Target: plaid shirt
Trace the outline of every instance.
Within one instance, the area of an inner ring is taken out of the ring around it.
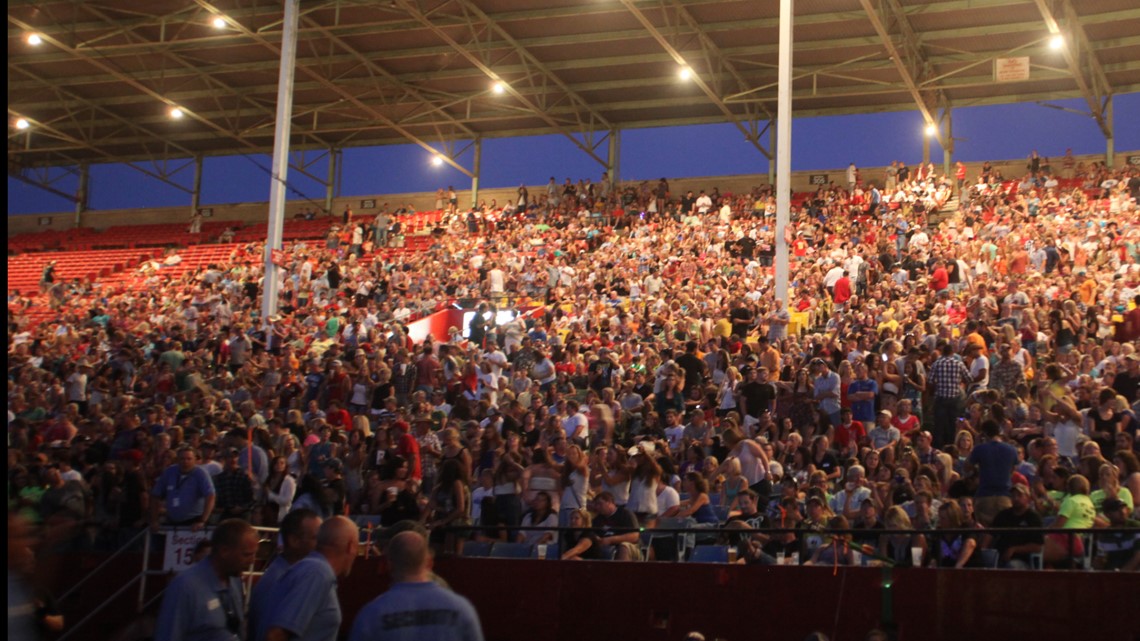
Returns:
[[[932,364],[929,380],[934,389],[935,396],[939,398],[959,398],[962,393],[962,384],[971,380],[970,371],[960,359],[951,356],[940,358]]]
[[[254,497],[252,482],[245,471],[239,468],[235,470],[226,470],[213,477],[216,496],[216,508],[223,518],[232,511],[244,512],[249,510],[253,505]]]
[[[994,366],[991,374],[990,387],[1004,393],[1013,392],[1017,385],[1026,381],[1023,367],[1017,360],[1011,360],[1007,362],[1000,362]]]

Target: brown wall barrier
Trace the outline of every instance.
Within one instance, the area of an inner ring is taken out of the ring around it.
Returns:
[[[1124,641],[1136,639],[1136,597],[1140,592],[1140,574],[1057,571],[955,570],[804,567],[770,567],[684,563],[639,563],[439,558],[434,570],[477,606],[488,641],[681,640],[690,630],[700,630],[709,639],[799,641],[815,629],[827,633],[833,641],[860,641],[872,627],[892,629],[898,641],[1004,641],[1028,639],[1035,641]],[[340,588],[346,633],[358,609],[388,588],[388,580],[377,559],[360,560]],[[96,579],[61,605],[73,623],[137,573],[140,555],[128,555],[103,577]],[[134,613],[137,585],[85,626],[78,639],[113,639],[116,631],[142,618]],[[102,555],[76,555],[41,564],[41,572],[54,574],[55,595],[99,563]],[[148,597],[167,581],[161,577],[151,577]]]

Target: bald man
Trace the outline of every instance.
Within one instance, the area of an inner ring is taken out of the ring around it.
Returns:
[[[322,523],[318,532],[316,550],[290,567],[269,596],[270,612],[257,622],[254,637],[255,641],[335,641],[342,619],[342,615],[337,594],[337,580],[349,574],[357,555],[359,544],[359,530],[352,521],[342,516],[336,516]]]
[[[482,641],[483,637],[478,616],[474,608],[467,599],[435,583],[431,577],[432,559],[427,540],[422,534],[412,531],[398,533],[385,548],[393,584],[389,590],[368,604],[358,613],[348,641]]]

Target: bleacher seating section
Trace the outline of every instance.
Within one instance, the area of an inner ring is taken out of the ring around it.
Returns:
[[[238,221],[203,221],[201,234],[187,234],[187,223],[114,226],[102,231],[86,228],[63,231],[52,230],[14,236],[8,239],[8,291],[26,295],[37,293],[41,274],[48,261],[55,260],[57,281],[85,280],[98,284],[104,291],[117,292],[140,289],[145,281],[137,269],[142,262],[151,259],[162,260],[165,247],[175,247],[182,260],[178,265],[162,268],[160,273],[175,278],[206,265],[226,263],[234,251],[246,243],[262,241],[265,237],[265,225],[260,223],[244,225]],[[442,212],[432,211],[394,217],[401,223],[401,239],[389,247],[377,248],[372,252],[387,261],[426,250],[432,244],[431,229],[442,220]],[[289,220],[284,223],[283,239],[287,243],[302,241],[324,241],[332,224],[340,224],[340,217],[311,220]],[[33,327],[55,315],[43,304],[37,303],[25,312]],[[232,243],[218,244],[218,239],[227,228],[235,229]]]

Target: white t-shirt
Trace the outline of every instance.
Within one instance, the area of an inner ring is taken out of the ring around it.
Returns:
[[[87,400],[87,387],[88,379],[87,375],[77,372],[73,372],[66,380],[66,394],[69,402],[81,402]]]
[[[665,485],[657,497],[657,506],[658,510],[657,515],[661,516],[670,508],[679,505],[680,501],[679,493],[671,486]]]
[[[568,417],[562,421],[562,427],[567,438],[573,438],[577,435],[585,437],[588,426],[588,420],[586,416],[579,412]]]
[[[505,275],[503,271],[497,268],[488,271],[488,279],[490,283],[490,291],[493,293],[502,293],[505,289]]]
[[[989,361],[986,357],[978,356],[971,364],[970,369],[970,373],[973,378],[977,379],[978,375],[984,373],[983,377],[974,384],[981,388],[988,387],[989,381]]]

